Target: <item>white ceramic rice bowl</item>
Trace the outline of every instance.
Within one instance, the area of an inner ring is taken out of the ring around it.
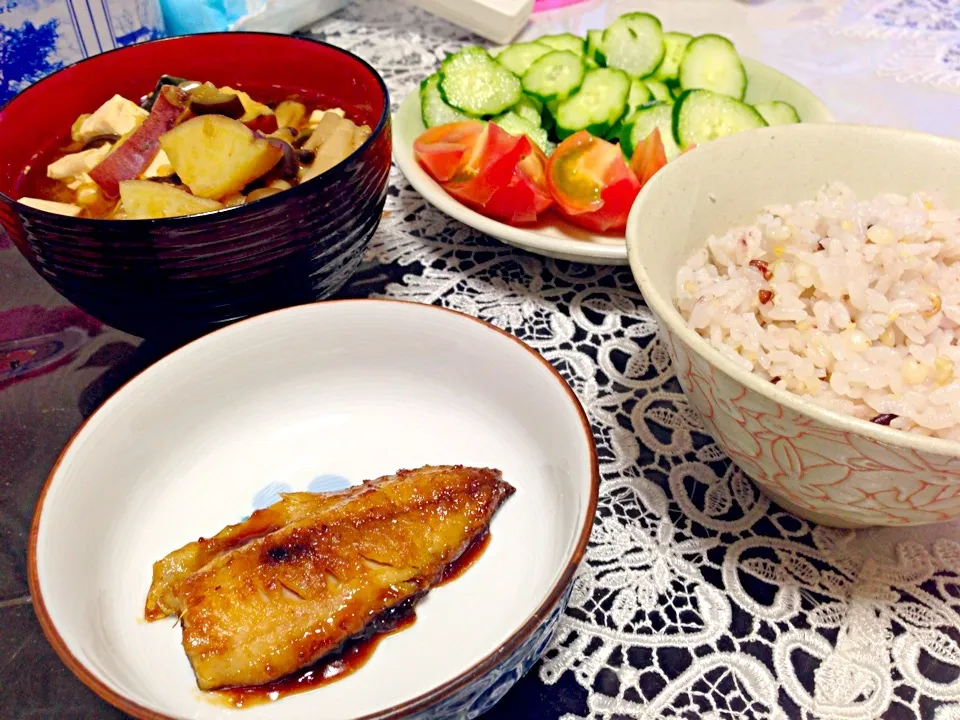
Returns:
[[[632,210],[626,235],[631,268],[648,305],[657,317],[682,387],[722,449],[778,503],[802,517],[834,526],[919,525],[960,517],[960,443],[902,432],[827,410],[735,365],[689,327],[675,306],[677,271],[711,234],[721,234],[734,227],[752,224],[765,206],[811,200],[828,182],[841,181],[865,201],[884,191],[906,195],[918,191],[938,191],[949,207],[960,207],[960,142],[918,133],[866,126],[806,124],[774,127],[736,135],[696,148],[662,170],[643,188]]]

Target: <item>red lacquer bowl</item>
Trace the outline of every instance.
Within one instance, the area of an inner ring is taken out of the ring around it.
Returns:
[[[306,38],[256,33],[215,33],[165,39],[100,54],[51,75],[21,93],[0,110],[0,224],[36,270],[66,298],[103,322],[141,337],[195,335],[212,327],[272,309],[324,299],[338,290],[355,270],[381,218],[391,160],[390,106],[387,88],[375,69],[349,52]],[[78,115],[92,111],[115,93],[136,101],[152,89],[162,73],[245,89],[258,99],[277,101],[295,93],[321,107],[342,107],[350,118],[373,128],[372,136],[353,155],[316,179],[258,202],[195,216],[157,220],[98,220],[66,217],[36,210],[13,200],[21,195],[23,169],[63,142]]]

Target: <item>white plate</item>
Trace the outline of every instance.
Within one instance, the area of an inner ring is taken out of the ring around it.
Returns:
[[[395,161],[414,188],[430,203],[446,214],[477,230],[511,245],[548,257],[607,265],[627,265],[627,253],[623,232],[618,235],[592,233],[565,222],[553,212],[548,213],[540,225],[524,228],[514,227],[486,217],[470,209],[451,196],[419,166],[413,155],[413,144],[417,136],[425,129],[420,115],[419,90],[409,94],[402,102],[393,118],[393,145]],[[755,60],[742,57],[748,78],[748,88],[745,100],[749,103],[776,100],[792,103],[804,122],[834,122],[832,114],[811,91],[791,78]]]
[[[596,455],[588,424],[576,397],[547,362],[516,339],[480,321],[436,307],[398,302],[362,300],[323,303],[284,310],[238,323],[188,345],[142,373],[106,402],[73,438],[53,470],[39,502],[31,541],[30,578],[36,610],[49,639],[69,667],[103,698],[140,717],[338,720],[365,716],[398,718],[404,705],[442,700],[519,644],[560,604],[589,536],[598,490]],[[144,622],[142,615],[153,562],[185,543],[236,522],[270,500],[268,488],[306,490],[321,476],[340,476],[353,482],[427,464],[458,463],[499,468],[517,491],[494,517],[488,549],[462,577],[427,594],[413,626],[382,641],[365,667],[338,682],[270,704],[239,710],[226,708],[198,690],[173,621]]]

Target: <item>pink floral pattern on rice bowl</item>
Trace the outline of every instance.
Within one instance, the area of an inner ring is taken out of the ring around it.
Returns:
[[[960,458],[893,446],[841,429],[834,428],[769,399],[713,367],[675,335],[664,328],[663,334],[685,394],[704,419],[705,426],[727,455],[773,499],[787,509],[812,520],[830,525],[849,526],[887,525],[902,526],[937,522],[960,516]]]

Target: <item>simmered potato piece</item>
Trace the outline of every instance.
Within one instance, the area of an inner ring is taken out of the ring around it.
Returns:
[[[148,219],[165,218],[196,214],[219,209],[224,206],[217,201],[195,196],[172,185],[150,181],[133,180],[120,182],[120,195],[124,213],[128,219]]]
[[[238,192],[248,184],[266,173],[275,166],[283,154],[281,143],[273,143],[256,135],[241,122],[218,115],[208,115],[191,118],[160,137],[160,144],[175,172],[194,194],[203,198],[219,198]]]

